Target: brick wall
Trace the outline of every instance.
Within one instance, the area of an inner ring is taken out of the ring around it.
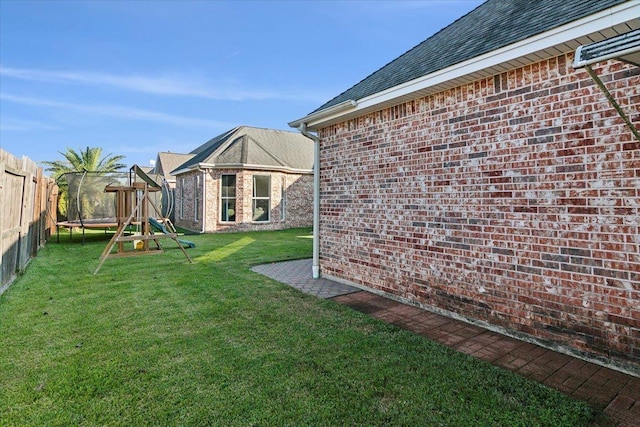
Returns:
[[[467,318],[487,322],[506,331],[608,362],[640,368],[640,145],[584,70],[572,70],[572,56],[567,54],[380,111],[321,130],[321,187],[320,248],[322,274],[362,285],[420,304],[452,312]],[[614,61],[595,69],[636,126],[640,126],[640,69]]]
[[[203,176],[201,172],[191,172],[179,175],[176,179],[176,188],[174,192],[175,196],[175,225],[191,230],[198,231],[202,230],[202,225],[201,221],[195,219],[195,200],[193,196],[195,192],[195,175]]]
[[[176,197],[176,225],[192,230],[210,232],[262,230],[273,230],[298,227],[308,227],[312,225],[313,219],[313,175],[293,174],[280,172],[212,169],[206,172],[204,184],[205,199],[204,204],[204,211],[199,220],[195,220],[194,177],[198,173],[201,177],[203,172],[191,172],[180,175],[177,180]],[[271,205],[270,220],[266,222],[252,222],[252,205],[253,175],[269,175],[271,179]],[[236,222],[222,222],[220,211],[220,176],[227,174],[236,175]],[[180,178],[184,178],[185,190],[184,207],[184,214],[181,219],[179,213],[181,187],[183,182]],[[285,214],[283,220],[282,213],[282,191],[285,187]],[[202,219],[204,218],[204,229]]]

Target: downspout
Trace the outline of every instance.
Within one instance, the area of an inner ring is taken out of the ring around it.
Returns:
[[[201,233],[205,233],[207,231],[205,230],[206,220],[206,170],[202,168],[202,207],[201,205],[202,211],[202,224]]]
[[[298,128],[302,135],[314,141],[314,162],[313,171],[314,175],[313,180],[313,249],[312,272],[312,277],[316,279],[320,278],[319,251],[319,225],[320,203],[320,142],[317,136],[307,131],[306,127],[306,123],[302,122]]]

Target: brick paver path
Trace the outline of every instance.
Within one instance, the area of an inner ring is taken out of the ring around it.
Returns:
[[[600,426],[635,427],[640,426],[640,378],[639,378],[519,340],[473,325],[395,301],[364,291],[336,297],[333,300],[372,316],[406,329],[460,351],[522,375],[557,389],[574,398],[585,401],[606,415],[595,424]]]

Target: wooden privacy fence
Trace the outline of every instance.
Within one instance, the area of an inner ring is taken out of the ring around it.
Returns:
[[[0,262],[0,295],[6,290],[18,274],[24,270],[31,258],[37,256],[37,252],[45,243],[55,226],[55,221],[57,197],[57,187],[54,180],[43,175],[43,170],[37,166],[35,162],[26,157],[18,158],[0,148],[0,252],[2,256]]]

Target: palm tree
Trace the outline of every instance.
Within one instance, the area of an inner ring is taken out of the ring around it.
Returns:
[[[65,159],[63,160],[41,162],[55,179],[59,181],[59,187],[58,210],[61,216],[67,216],[67,206],[69,202],[68,191],[68,183],[64,180],[59,180],[65,173],[74,172],[83,172],[87,171],[108,173],[109,172],[115,172],[121,169],[126,168],[126,164],[120,162],[126,156],[108,154],[102,157],[102,148],[98,147],[86,147],[86,149],[78,152],[68,147],[65,152],[59,152]]]
[[[47,167],[46,170],[52,173],[56,180],[65,173],[72,172],[94,171],[101,172],[113,172],[126,167],[126,164],[118,163],[126,156],[108,154],[102,158],[102,148],[98,147],[87,147],[84,151],[77,152],[71,148],[67,148],[65,153],[61,152],[59,153],[66,159],[61,161],[49,161],[41,162]]]

